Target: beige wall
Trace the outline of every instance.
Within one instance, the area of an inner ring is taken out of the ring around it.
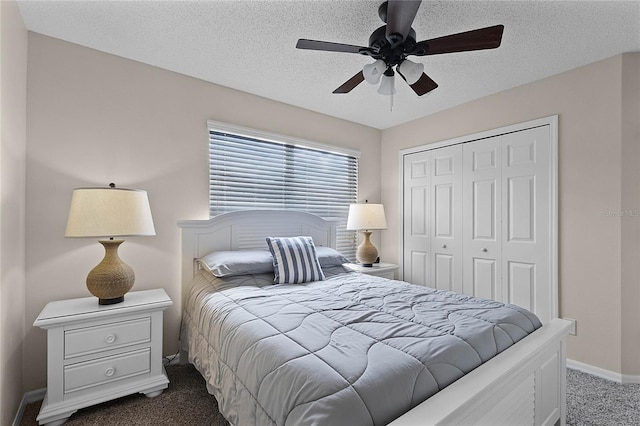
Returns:
[[[120,255],[136,272],[134,291],[163,286],[176,304],[166,312],[165,355],[177,351],[180,314],[179,233],[175,222],[180,219],[208,219],[208,139],[206,120],[211,119],[344,147],[361,150],[360,169],[360,196],[376,201],[381,198],[378,171],[380,156],[380,131],[251,95],[30,32],[28,64],[27,223],[27,250],[28,254],[25,359],[25,390],[45,387],[45,331],[29,326],[48,301],[67,298],[89,296],[84,283],[87,273],[103,256],[103,248],[93,239],[67,239],[63,237],[72,189],[81,186],[115,184],[148,190],[157,233],[155,237],[131,237],[120,247]]]
[[[622,269],[622,313],[621,317],[622,349],[622,371],[626,374],[640,376],[640,216],[640,148],[640,54],[622,56],[622,120],[622,153],[621,162],[622,176],[622,203],[623,211],[629,211],[622,218],[622,257],[621,261]]]
[[[560,315],[578,320],[578,336],[569,338],[568,345],[569,358],[618,373],[638,374],[637,349],[634,355],[636,365],[631,368],[631,346],[638,346],[638,326],[638,217],[627,217],[623,219],[636,234],[623,243],[620,217],[607,215],[607,211],[616,212],[625,209],[640,209],[638,189],[638,148],[637,125],[638,117],[637,70],[638,54],[618,56],[468,103],[382,132],[382,158],[386,159],[382,174],[382,198],[387,210],[389,229],[382,234],[383,257],[390,261],[397,261],[399,252],[398,163],[399,150],[552,115],[559,114],[559,261]],[[622,344],[621,317],[637,321],[624,331],[626,337],[634,337],[634,343]],[[634,250],[624,254],[634,259],[621,258],[623,244]],[[622,302],[623,294],[634,295],[635,301]],[[624,175],[631,178],[623,186],[622,165],[626,165]],[[622,113],[623,90],[625,107],[635,108]],[[622,273],[629,274],[629,280],[622,285]],[[626,87],[634,86],[636,91],[627,93]],[[630,204],[623,203],[623,189]],[[634,157],[623,157],[628,150]],[[624,117],[628,126],[620,126]]]
[[[23,391],[23,353],[25,297],[25,176],[27,32],[15,1],[0,1],[0,193],[1,197],[0,218],[0,425],[10,425],[18,408]]]

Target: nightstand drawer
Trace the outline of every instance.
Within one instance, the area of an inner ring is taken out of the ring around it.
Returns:
[[[66,359],[140,343],[150,342],[151,336],[151,321],[150,316],[138,319],[106,324],[98,326],[69,330],[65,331],[64,355]]]
[[[150,348],[140,350],[103,358],[97,360],[74,364],[64,367],[64,392],[65,394],[97,386],[150,372]]]

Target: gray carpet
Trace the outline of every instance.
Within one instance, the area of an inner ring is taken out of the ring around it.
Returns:
[[[139,394],[129,396],[95,406],[80,410],[71,417],[66,425],[126,426],[135,425],[177,425],[228,426],[228,422],[218,413],[215,399],[207,393],[204,380],[192,366],[172,365],[166,368],[170,381],[169,388],[158,397],[149,399]],[[640,426],[640,384],[623,385],[573,370],[568,369],[567,378],[567,426]],[[37,424],[35,420],[40,407],[40,402],[28,404],[20,426],[32,426]]]
[[[640,384],[621,384],[594,376],[575,370],[567,369],[567,425],[574,426],[640,426]]]

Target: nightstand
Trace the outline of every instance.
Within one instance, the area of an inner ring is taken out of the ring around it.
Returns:
[[[138,392],[152,398],[162,393],[169,383],[162,361],[163,311],[173,303],[163,289],[127,293],[124,302],[111,305],[98,305],[98,298],[92,297],[49,302],[35,320],[34,325],[47,330],[47,391],[37,419],[39,424],[60,425],[79,409]]]
[[[390,279],[394,279],[395,270],[398,269],[398,265],[389,263],[377,263],[370,267],[366,267],[359,264],[344,264],[343,266],[353,271],[362,273],[381,277]]]

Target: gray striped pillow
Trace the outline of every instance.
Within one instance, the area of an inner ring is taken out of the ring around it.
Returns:
[[[297,237],[267,237],[266,240],[273,258],[275,279],[273,283],[280,284],[293,284],[324,280],[325,277],[319,263],[315,246],[311,237],[305,236]]]

